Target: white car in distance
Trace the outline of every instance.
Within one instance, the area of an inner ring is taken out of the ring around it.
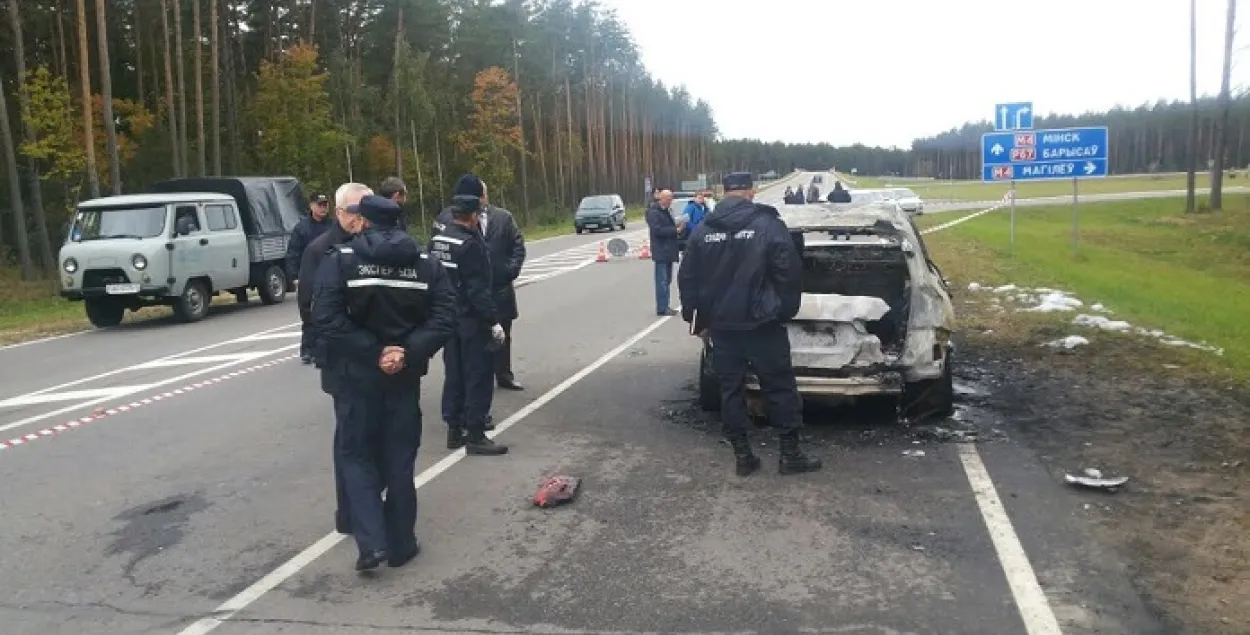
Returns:
[[[907,188],[893,188],[888,191],[889,196],[898,203],[899,207],[904,211],[914,214],[923,214],[924,204],[922,199],[913,191]]]

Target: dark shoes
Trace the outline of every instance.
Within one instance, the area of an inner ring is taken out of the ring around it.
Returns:
[[[784,475],[800,474],[820,470],[823,464],[819,459],[811,458],[802,453],[799,446],[799,436],[797,432],[787,433],[780,436],[780,449],[779,472]]]
[[[748,438],[730,439],[734,450],[736,465],[736,474],[741,477],[747,476],[753,473],[759,469],[761,465],[759,457],[754,454],[750,446]]]
[[[388,566],[392,568],[402,567],[416,557],[421,552],[421,544],[418,538],[412,547],[405,551],[391,555],[388,559]]]
[[[447,449],[452,450],[459,449],[465,445],[465,433],[462,427],[449,425],[448,428],[446,445]]]
[[[668,317],[677,316],[678,312],[672,309],[668,309],[666,310],[657,312],[657,316]]]
[[[484,434],[484,431],[475,432],[471,431],[466,434],[464,447],[467,455],[488,456],[498,456],[508,453],[508,446],[496,443]]]
[[[356,571],[360,572],[371,571],[378,568],[381,564],[389,559],[386,550],[374,550],[359,555],[355,567]]]
[[[498,387],[503,389],[516,391],[520,391],[524,390],[524,386],[512,379],[499,379],[497,382]]]

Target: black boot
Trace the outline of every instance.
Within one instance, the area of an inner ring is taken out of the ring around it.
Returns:
[[[355,570],[361,572],[374,570],[389,559],[387,552],[384,550],[376,550],[360,554],[356,563]]]
[[[822,469],[822,462],[818,459],[812,458],[803,454],[799,446],[799,435],[797,431],[780,434],[780,451],[779,472],[784,475],[791,474],[798,474],[816,471]]]
[[[448,426],[446,447],[450,450],[459,449],[465,445],[465,431],[462,426],[449,424]]]
[[[739,476],[747,476],[758,470],[761,464],[759,457],[754,454],[752,450],[748,439],[744,437],[742,438],[735,438],[730,440],[735,455],[736,465],[736,474]]]
[[[503,455],[508,453],[508,446],[496,443],[485,435],[483,423],[480,423],[475,426],[469,427],[466,432],[465,441],[465,450],[468,455],[493,456]]]

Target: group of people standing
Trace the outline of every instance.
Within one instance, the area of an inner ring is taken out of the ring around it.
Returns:
[[[313,196],[310,213],[293,231],[287,260],[294,279],[299,279],[298,302],[303,325],[301,359],[320,368],[322,389],[333,398],[335,418],[334,454],[337,505],[335,530],[354,536],[359,551],[357,571],[403,566],[421,551],[415,530],[417,508],[414,472],[423,427],[419,402],[421,383],[433,356],[442,350],[445,373],[441,409],[448,428],[447,447],[482,456],[506,455],[508,448],[491,440],[493,387],[522,390],[510,367],[511,324],[519,316],[513,284],[525,260],[524,238],[509,211],[489,205],[486,183],[469,173],[457,182],[452,203],[437,216],[427,250],[407,232],[403,210],[407,189],[399,178],[385,179],[376,192],[360,183],[343,184],[335,193],[333,217],[325,196]]]

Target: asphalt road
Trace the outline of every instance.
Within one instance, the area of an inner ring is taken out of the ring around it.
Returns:
[[[717,422],[694,404],[698,346],[679,320],[653,316],[650,263],[631,258],[582,265],[604,235],[563,238],[533,245],[532,281],[518,291],[522,316],[515,326],[514,365],[525,392],[497,392],[494,413],[510,455],[486,458],[446,452],[437,405],[443,377],[437,362],[421,387],[426,426],[419,463],[421,556],[406,568],[363,578],[352,571],[355,547],[332,531],[331,409],[313,370],[291,359],[297,345],[294,304],[230,308],[192,326],[155,322],[0,350],[0,438],[20,441],[0,446],[0,633],[20,634],[499,633],[777,633],[1027,635],[1163,632],[1132,590],[1112,552],[1085,539],[1079,502],[1010,436],[1011,421],[987,421],[1003,438],[978,444],[924,442],[894,422],[889,404],[808,413],[810,451],[827,461],[824,472],[779,478],[773,436],[762,430],[756,438],[766,468],[749,480],[733,477],[731,452],[719,439]],[[542,512],[527,502],[541,477],[559,472],[584,478],[580,499],[567,507]],[[965,418],[987,417],[970,402],[960,410]]]

